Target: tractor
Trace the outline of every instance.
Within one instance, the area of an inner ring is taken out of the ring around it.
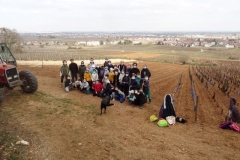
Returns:
[[[33,73],[31,71],[27,70],[23,70],[18,73],[17,68],[17,64],[16,60],[10,50],[5,43],[0,43],[0,104],[2,103],[3,97],[3,93],[5,90],[6,89],[12,89],[18,86],[20,86],[24,93],[34,93],[38,88],[38,83],[37,79]]]

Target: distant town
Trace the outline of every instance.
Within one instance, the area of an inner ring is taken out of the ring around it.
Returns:
[[[174,46],[193,47],[215,47],[236,48],[240,48],[240,33],[166,33],[162,34],[158,33],[71,33],[63,32],[61,33],[21,33],[21,36],[24,37],[21,45],[49,46],[53,45],[84,46],[88,46],[111,45],[145,45],[149,44],[158,45]],[[28,38],[31,37],[31,39]]]

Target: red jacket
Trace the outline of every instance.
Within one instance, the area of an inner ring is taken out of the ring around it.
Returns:
[[[93,86],[92,86],[95,92],[100,92],[103,88],[102,84],[100,83],[95,83],[97,84],[93,84]]]

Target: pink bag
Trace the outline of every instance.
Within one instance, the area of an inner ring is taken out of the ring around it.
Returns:
[[[234,131],[239,132],[240,132],[240,129],[238,125],[234,123],[233,123],[230,125],[230,129],[231,127]]]

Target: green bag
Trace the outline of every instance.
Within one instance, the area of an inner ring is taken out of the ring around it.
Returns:
[[[159,120],[157,124],[159,125],[157,126],[163,127],[167,127],[168,126],[168,122],[165,120]]]

